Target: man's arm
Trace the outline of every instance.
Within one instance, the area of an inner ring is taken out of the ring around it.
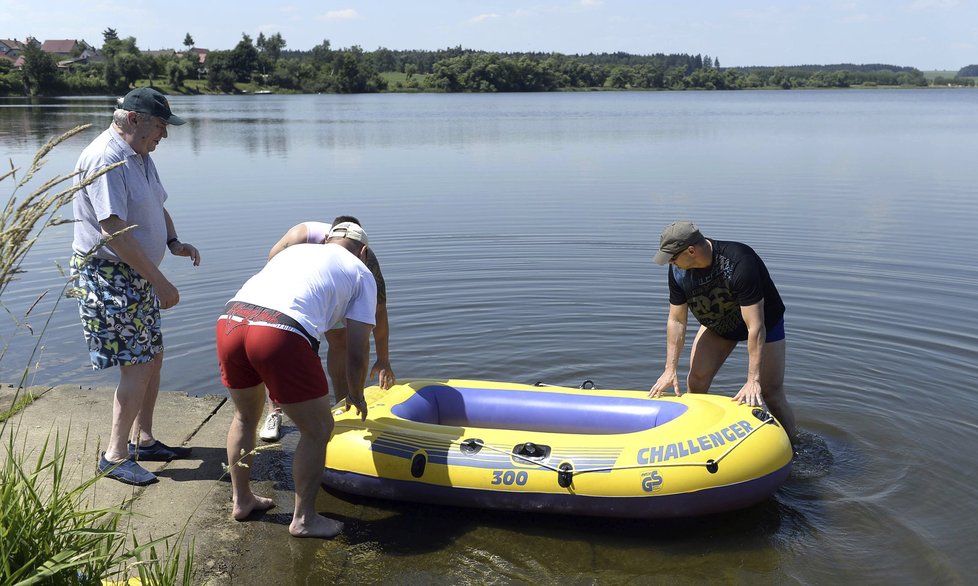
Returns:
[[[308,234],[307,227],[303,224],[299,224],[294,226],[282,236],[278,242],[272,247],[268,255],[268,260],[270,260],[276,255],[286,248],[293,245],[306,243]]]
[[[389,324],[386,303],[378,303],[376,313],[376,325],[373,330],[377,359],[370,372],[370,378],[377,376],[379,384],[383,389],[388,389],[397,381],[390,362],[389,347]]]
[[[741,389],[735,396],[733,400],[753,406],[762,404],[761,385],[760,381],[763,352],[766,336],[766,329],[764,321],[764,303],[762,299],[761,301],[753,305],[741,307],[742,317],[748,328],[748,365],[747,380]]]
[[[367,418],[367,408],[363,392],[363,388],[366,377],[369,358],[369,341],[372,325],[352,319],[346,319],[347,353],[347,368],[346,373],[348,389],[347,404],[347,411],[351,405],[355,407],[362,420]]]
[[[680,396],[681,390],[678,378],[678,366],[681,353],[684,346],[688,317],[688,304],[675,305],[671,304],[667,322],[667,351],[665,367],[663,372],[650,390],[648,396],[654,398],[660,396],[666,389],[673,388],[676,396]]]
[[[177,233],[173,222],[167,210],[164,207],[164,215],[167,233],[167,246],[171,253],[176,256],[187,256],[191,258],[194,266],[199,266],[201,260],[199,252],[194,246],[187,243],[180,242],[177,238]]]
[[[179,301],[179,293],[175,286],[170,283],[156,265],[148,258],[131,231],[113,237],[110,244],[112,249],[120,259],[149,281],[159,299],[161,309],[167,309],[176,305]],[[128,223],[117,216],[113,215],[100,222],[103,237],[108,238],[129,227]]]

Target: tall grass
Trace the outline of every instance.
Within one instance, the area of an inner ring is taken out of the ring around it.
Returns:
[[[183,532],[142,543],[133,534],[131,501],[108,508],[92,508],[92,486],[102,476],[93,476],[78,482],[71,482],[67,473],[67,440],[52,430],[39,452],[19,446],[17,418],[11,415],[34,399],[25,390],[31,363],[47,328],[46,322],[39,332],[32,332],[36,338],[34,349],[18,381],[11,411],[0,418],[0,437],[5,437],[0,475],[0,584],[24,585],[41,584],[102,584],[104,578],[124,579],[134,574],[146,585],[192,584],[193,571],[193,544],[185,543]],[[0,304],[20,328],[25,324],[2,304],[2,297],[11,281],[21,273],[23,260],[45,229],[70,221],[56,215],[78,191],[115,166],[106,167],[76,185],[69,184],[75,174],[58,175],[42,183],[19,202],[16,194],[28,185],[42,168],[47,154],[58,145],[92,126],[82,125],[52,139],[38,151],[31,164],[18,181],[19,170],[11,161],[9,170],[0,174],[0,184],[11,180],[14,184],[9,200],[0,213]],[[11,342],[8,338],[0,351],[1,362]],[[46,292],[42,292],[26,313],[31,312]],[[58,298],[62,298],[69,285],[68,280]]]

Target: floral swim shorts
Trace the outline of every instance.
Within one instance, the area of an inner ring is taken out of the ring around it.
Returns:
[[[159,302],[151,284],[127,264],[98,258],[87,259],[75,253],[70,260],[71,272],[78,286],[68,295],[78,298],[80,316],[93,367],[97,370],[119,365],[134,365],[151,361],[155,355],[163,352]]]

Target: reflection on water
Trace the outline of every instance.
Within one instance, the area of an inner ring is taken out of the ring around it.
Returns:
[[[154,156],[171,197],[168,206],[181,238],[202,250],[202,266],[169,257],[162,267],[180,289],[182,302],[164,314],[164,389],[220,394],[211,328],[223,304],[261,265],[271,244],[294,223],[350,213],[362,219],[388,278],[393,367],[400,378],[469,378],[574,385],[591,378],[599,388],[648,389],[662,369],[667,305],[665,270],[650,263],[659,230],[675,218],[692,218],[711,237],[745,241],[763,256],[787,304],[788,360],[786,387],[806,438],[795,473],[773,499],[756,508],[716,518],[652,524],[514,515],[324,497],[320,508],[345,515],[351,530],[331,545],[267,539],[269,556],[316,583],[347,567],[350,580],[441,583],[747,582],[827,583],[840,575],[868,582],[965,583],[978,552],[970,535],[978,494],[967,456],[975,437],[973,389],[978,351],[978,269],[971,252],[978,248],[978,209],[972,173],[978,92],[864,91],[327,96],[173,97],[173,109],[190,122],[171,131]],[[111,98],[0,102],[0,137],[14,163],[26,165],[39,144],[81,122],[96,126],[49,156],[48,173],[70,171],[79,151],[110,121]],[[20,319],[44,288],[52,291],[26,320],[39,332],[63,282],[54,265],[67,261],[71,228],[60,226],[38,243],[21,281],[3,295],[8,315]],[[38,358],[37,382],[111,383],[111,378],[87,370],[74,305],[57,306]],[[747,354],[741,347],[718,375],[714,392],[732,392],[742,384]],[[4,373],[29,356],[33,337],[21,328],[3,360]],[[8,318],[0,326],[4,338],[14,327]]]

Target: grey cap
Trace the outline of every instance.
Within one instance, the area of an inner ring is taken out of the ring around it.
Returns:
[[[334,238],[348,238],[362,243],[366,245],[368,241],[367,235],[361,226],[353,222],[342,222],[331,227],[328,235],[327,240]]]
[[[182,125],[186,121],[172,113],[168,101],[164,95],[155,89],[146,87],[131,90],[122,100],[120,106],[123,110],[148,114],[159,118],[168,124],[175,125]]]
[[[689,221],[675,221],[665,228],[661,234],[660,239],[659,249],[654,258],[654,262],[659,265],[665,265],[676,255],[687,249],[690,245],[697,244],[705,239],[696,225]]]

